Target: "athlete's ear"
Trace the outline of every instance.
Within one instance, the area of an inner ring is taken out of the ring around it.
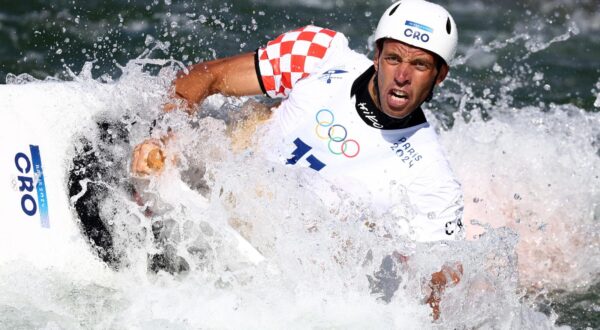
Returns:
[[[373,62],[374,60],[374,63],[375,71],[378,72],[378,65],[380,53],[380,50],[377,44],[375,51]]]
[[[449,69],[448,65],[444,63],[440,66],[436,81],[436,85],[440,84],[446,77],[448,73]]]

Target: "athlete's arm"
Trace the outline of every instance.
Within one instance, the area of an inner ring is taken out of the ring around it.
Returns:
[[[462,239],[464,235],[462,219],[464,204],[462,190],[446,160],[432,162],[432,163],[421,170],[421,174],[409,187],[409,195],[416,212],[412,225],[418,241],[437,241]],[[425,302],[431,307],[433,319],[437,320],[440,316],[440,306],[445,290],[459,283],[463,274],[463,268],[461,262],[448,262],[438,271],[433,273],[428,281],[428,287],[431,291]]]
[[[254,53],[248,53],[227,58],[195,64],[187,72],[181,71],[173,83],[174,90],[173,98],[183,100],[185,109],[189,112],[194,112],[198,105],[210,95],[219,93],[228,96],[245,96],[261,94],[262,92],[255,69]],[[133,173],[137,175],[147,175],[160,173],[164,165],[165,158],[163,148],[169,137],[163,137],[161,140],[149,139],[140,144],[134,149],[131,167]],[[170,111],[175,109],[178,102],[166,104],[163,110]]]
[[[320,66],[330,49],[335,38],[339,35],[336,48],[347,48],[347,41],[343,36],[334,31],[314,26],[307,26],[302,28],[282,34],[255,53],[249,53],[227,58],[197,64],[191,67],[189,71],[180,73],[174,83],[173,99],[183,101],[183,107],[190,112],[194,112],[197,105],[210,95],[218,93],[228,96],[243,96],[256,95],[264,93],[271,97],[286,97],[297,82],[311,74],[318,72]],[[144,147],[136,148],[132,165],[133,174],[151,174],[159,172],[147,164],[148,155],[152,152],[161,155],[154,150],[161,147],[156,143]],[[165,106],[165,112],[177,108],[177,102]],[[298,43],[299,47],[294,47]]]
[[[262,94],[255,67],[254,53],[248,53],[227,58],[206,62],[196,64],[189,68],[189,72],[180,72],[174,82],[174,97],[181,99],[187,102],[188,109],[192,110],[208,96],[219,93],[226,96],[245,96]]]

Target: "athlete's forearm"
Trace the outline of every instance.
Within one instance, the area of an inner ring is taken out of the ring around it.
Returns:
[[[180,72],[177,78],[174,82],[175,92],[175,97],[183,99],[192,107],[200,103],[207,97],[213,94],[219,93],[228,96],[241,96],[256,95],[262,93],[256,72],[254,61],[254,53],[248,53],[227,58],[206,62],[196,64],[189,68],[188,73]]]
[[[253,52],[232,57],[197,64],[189,68],[188,72],[180,72],[174,82],[174,93],[173,98],[182,100],[184,109],[191,113],[196,107],[200,103],[208,96],[216,93],[220,93],[227,96],[237,96],[256,95],[262,93],[256,72]],[[150,139],[136,146],[133,154],[132,167],[132,172],[139,175],[157,174],[161,172],[165,164],[166,155],[164,150],[166,142],[174,136],[170,133],[160,139]],[[165,111],[175,110],[181,106],[177,101],[164,106]]]

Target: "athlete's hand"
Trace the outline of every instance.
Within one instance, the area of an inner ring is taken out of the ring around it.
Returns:
[[[163,111],[167,113],[170,112],[177,110],[182,110],[186,112],[191,115],[195,113],[197,109],[197,107],[192,105],[192,104],[185,100],[177,97],[171,97],[163,106]]]
[[[442,295],[446,288],[454,286],[460,282],[461,277],[463,274],[463,268],[461,264],[458,263],[452,266],[448,265],[444,265],[440,271],[432,274],[429,286],[431,290],[431,293],[426,302],[432,309],[433,320],[438,320],[440,315],[440,304]]]
[[[163,148],[163,143],[157,139],[149,139],[135,146],[133,153],[131,168],[132,173],[137,176],[156,175],[161,173],[164,167],[166,157]]]
[[[163,106],[163,111],[167,113],[177,110],[182,110],[186,112],[191,115],[195,113],[198,108],[195,103],[187,99],[182,95],[177,93],[173,85],[169,94],[169,98]]]

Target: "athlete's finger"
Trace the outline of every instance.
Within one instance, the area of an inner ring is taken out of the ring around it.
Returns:
[[[146,175],[159,173],[162,169],[164,165],[165,156],[161,148],[161,145],[159,141],[155,139],[151,139],[139,144],[134,148],[132,159],[132,165],[131,172],[137,175]]]
[[[154,148],[148,152],[146,160],[146,164],[148,168],[154,171],[161,171],[164,165],[165,158],[164,154],[160,148],[156,147],[157,148]]]

